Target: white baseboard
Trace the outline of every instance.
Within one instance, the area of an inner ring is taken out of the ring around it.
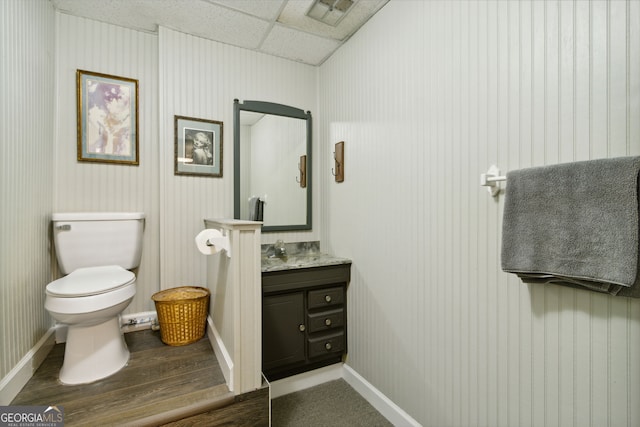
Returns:
[[[212,346],[214,353],[215,354],[228,387],[230,391],[234,391],[233,375],[234,365],[233,361],[226,348],[216,328],[210,315],[207,318],[207,335]]]
[[[343,367],[344,380],[361,395],[380,413],[395,426],[414,426],[419,427],[422,425],[394,403],[376,388],[350,367],[346,363]]]
[[[120,323],[123,333],[133,332],[142,330],[151,329],[153,325],[158,323],[157,315],[156,311],[149,311],[143,312],[123,315],[120,316]]]
[[[309,388],[326,382],[343,378],[343,363],[338,363],[331,365],[278,380],[270,382],[270,394],[272,399]]]
[[[0,406],[8,406],[20,391],[24,387],[51,350],[55,344],[55,328],[52,326],[36,344],[0,382]]]
[[[295,392],[303,390],[332,380],[343,379],[370,404],[388,420],[395,426],[411,426],[420,427],[421,425],[349,366],[342,363],[336,364],[282,379],[270,383],[270,398],[274,399]]]

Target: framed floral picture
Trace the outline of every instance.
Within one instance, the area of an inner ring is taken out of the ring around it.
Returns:
[[[213,177],[222,177],[223,131],[223,122],[219,121],[199,119],[181,116],[175,116],[174,120],[175,140],[175,175],[193,175]]]
[[[76,76],[77,96],[77,161],[112,163],[139,165],[138,124],[138,80],[82,70],[77,70]]]

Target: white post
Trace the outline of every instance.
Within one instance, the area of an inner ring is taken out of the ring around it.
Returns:
[[[210,315],[219,340],[231,359],[231,363],[228,381],[230,389],[237,395],[258,389],[262,386],[261,365],[261,323],[262,319],[261,288],[261,263],[260,259],[261,231],[262,222],[228,219],[205,219],[205,227],[217,229],[229,236],[232,256],[228,258],[223,254],[215,254],[209,262],[213,268],[208,268],[207,284],[212,294]]]

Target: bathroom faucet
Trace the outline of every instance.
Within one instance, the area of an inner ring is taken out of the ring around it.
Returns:
[[[283,241],[278,239],[274,245],[274,256],[279,257],[286,257],[287,255],[285,245]]]

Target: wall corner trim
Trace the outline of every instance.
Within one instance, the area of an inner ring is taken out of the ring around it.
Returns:
[[[11,402],[27,383],[52,349],[55,344],[55,327],[51,327],[35,345],[0,382],[0,405],[5,406],[10,405]]]
[[[338,363],[278,380],[270,383],[270,387],[271,399],[273,399],[295,392],[319,385],[326,382],[339,379],[343,379],[359,394],[370,404],[388,420],[394,425],[399,426],[403,426],[422,427],[419,423],[354,370],[345,363]]]
[[[394,425],[411,426],[419,427],[422,425],[419,423],[392,401],[354,370],[345,363],[343,366],[343,379],[352,387],[379,412]]]
[[[234,384],[233,380],[234,376],[234,364],[232,359],[226,348],[226,347],[221,337],[214,324],[212,317],[208,314],[207,319],[207,336],[211,344],[228,387],[230,391],[234,392]]]

